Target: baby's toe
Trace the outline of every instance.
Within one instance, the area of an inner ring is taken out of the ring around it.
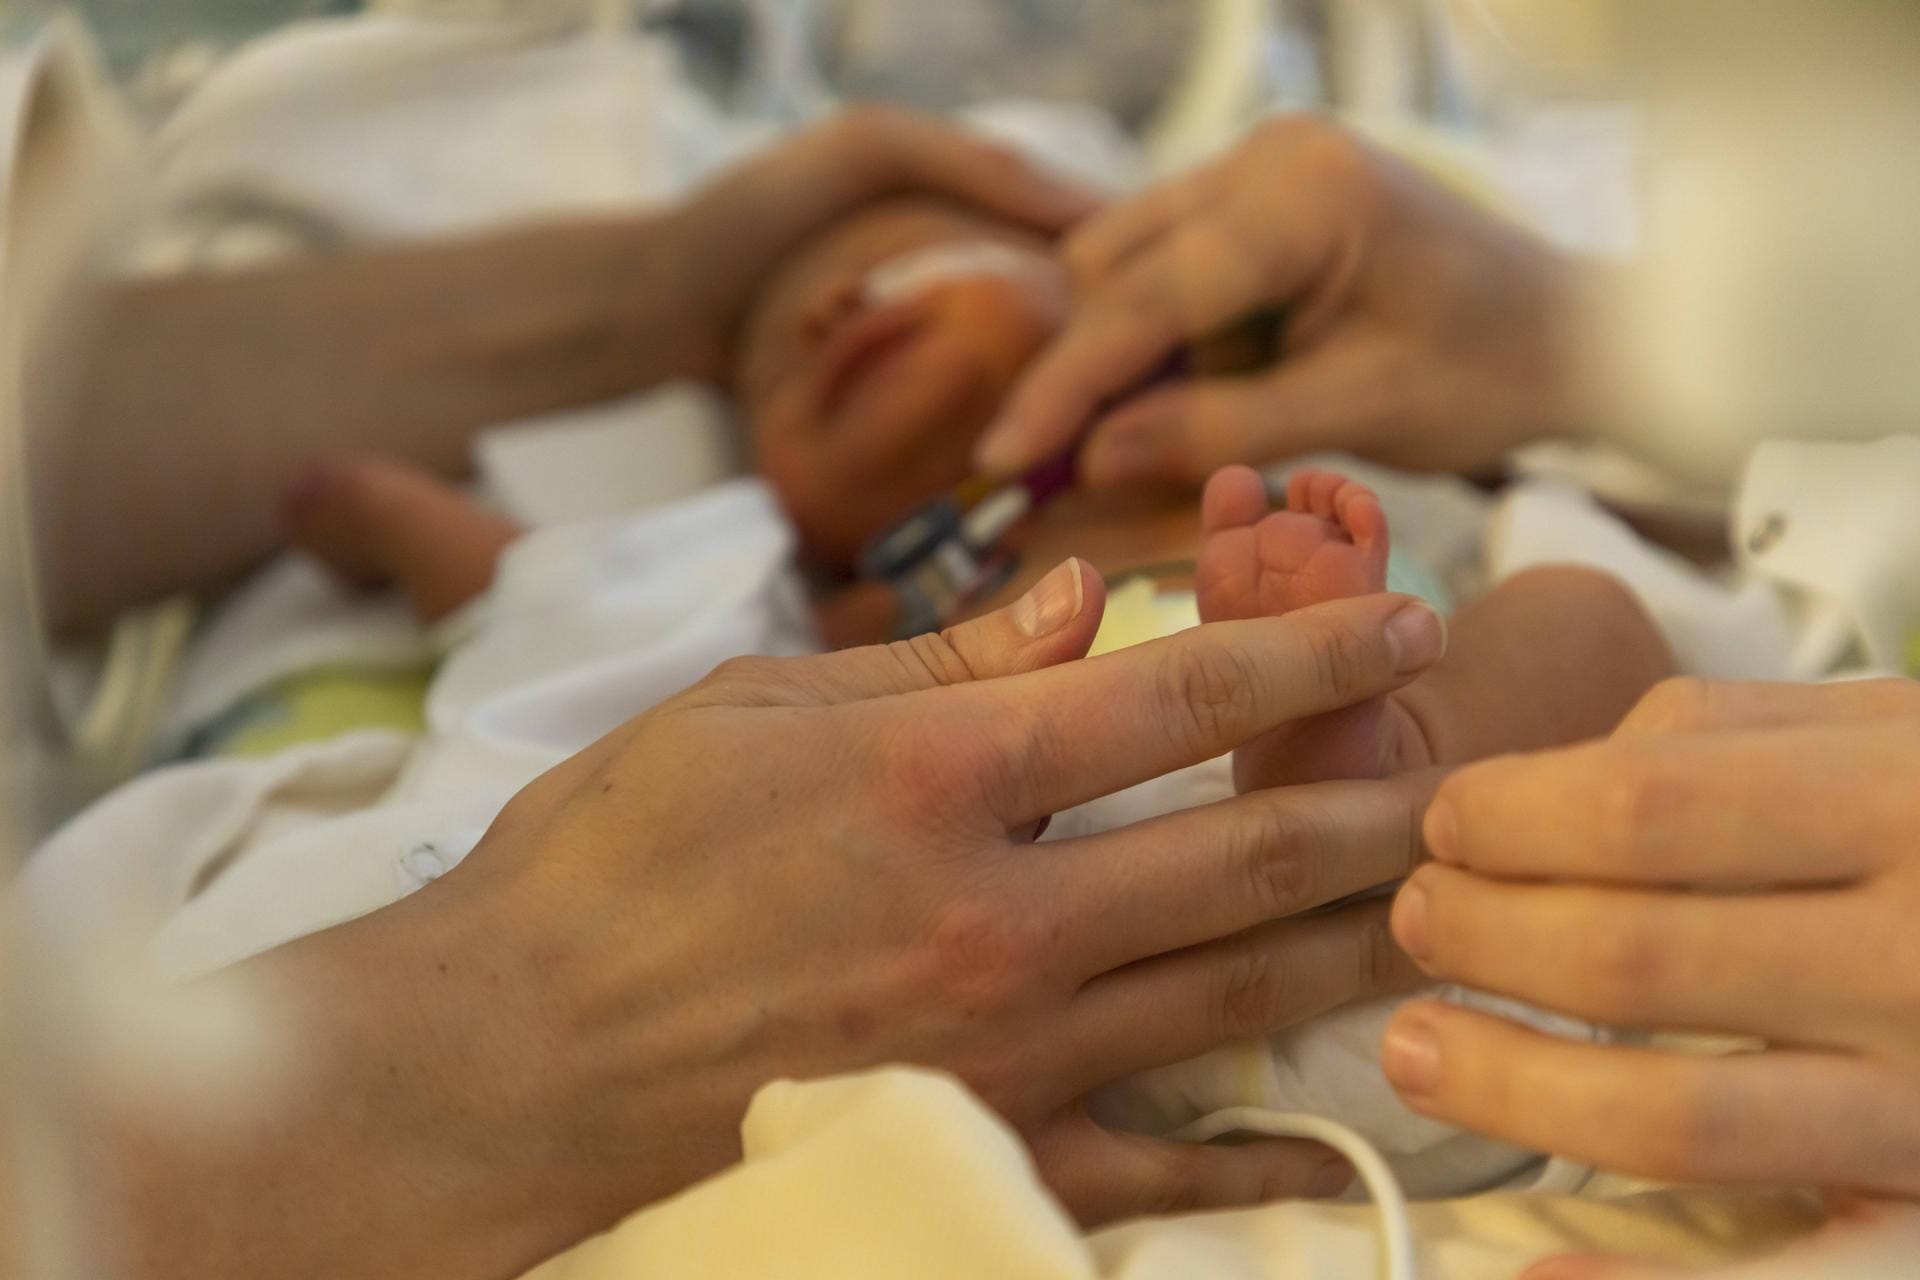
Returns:
[[[1357,547],[1368,550],[1378,550],[1383,558],[1388,544],[1389,528],[1383,508],[1372,490],[1356,482],[1347,481],[1335,497],[1336,519]]]
[[[1271,505],[1264,479],[1253,468],[1239,466],[1223,469],[1214,475],[1206,487],[1202,508],[1203,528],[1206,533],[1212,534],[1253,525],[1269,512]]]

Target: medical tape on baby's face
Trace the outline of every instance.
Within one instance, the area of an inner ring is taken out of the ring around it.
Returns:
[[[1057,263],[1042,254],[994,242],[985,241],[935,246],[899,256],[875,267],[863,282],[863,300],[869,305],[882,305],[916,297],[942,285],[961,281],[985,279],[1007,279],[1030,290],[1052,307],[1064,313],[1067,295],[1066,277]]]

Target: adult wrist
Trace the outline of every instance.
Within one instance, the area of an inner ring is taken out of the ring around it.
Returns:
[[[170,1279],[189,1274],[324,1274],[435,1280],[512,1279],[605,1225],[587,1221],[549,1146],[525,1139],[539,1119],[515,1108],[510,1081],[524,1077],[521,1063],[502,1061],[510,1030],[528,1030],[472,963],[481,954],[458,919],[415,899],[372,917],[295,943],[207,981],[239,982],[272,1033],[258,1092],[249,1103],[255,1113],[221,1133],[165,1115],[131,1115],[116,1125],[119,1174],[136,1276]]]
[[[409,1277],[514,1277],[610,1224],[593,1216],[593,1187],[570,1166],[557,1107],[578,1094],[572,1039],[556,1034],[544,1012],[545,994],[516,979],[514,940],[484,901],[448,883],[329,935],[309,939],[312,955],[290,954],[298,977],[316,985],[312,1029],[337,1046],[326,1104],[357,1120],[342,1156],[377,1171],[381,1210],[394,1243],[369,1261]],[[374,1201],[374,1186],[347,1184],[358,1203]],[[390,1260],[403,1252],[410,1260],[403,1270]]]

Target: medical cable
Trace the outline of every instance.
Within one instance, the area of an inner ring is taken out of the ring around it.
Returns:
[[[1259,1134],[1267,1137],[1313,1141],[1332,1149],[1352,1164],[1375,1209],[1380,1262],[1377,1273],[1381,1280],[1418,1280],[1408,1203],[1399,1182],[1377,1149],[1353,1129],[1323,1117],[1305,1114],[1284,1113],[1256,1107],[1236,1107],[1213,1113],[1173,1134],[1173,1141],[1204,1144],[1231,1133]]]

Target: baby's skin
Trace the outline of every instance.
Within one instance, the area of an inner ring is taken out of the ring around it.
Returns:
[[[1241,467],[1218,472],[1206,488],[1201,515],[1206,538],[1196,564],[1196,591],[1202,621],[1213,622],[1276,616],[1327,601],[1385,591],[1390,547],[1389,525],[1376,496],[1367,488],[1330,471],[1300,470],[1290,477],[1283,510],[1272,511],[1265,481],[1252,469]],[[1284,729],[1244,748],[1236,756],[1236,780],[1242,791],[1281,784],[1370,777],[1425,767],[1433,763],[1422,729],[1396,701],[1384,698]]]

